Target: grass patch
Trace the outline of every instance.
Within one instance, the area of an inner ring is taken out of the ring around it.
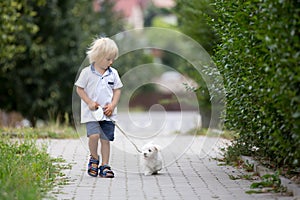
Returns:
[[[47,192],[51,190],[58,176],[61,176],[59,167],[53,163],[58,161],[52,159],[46,152],[46,147],[38,147],[36,144],[34,139],[26,138],[16,141],[2,137],[0,141],[0,199],[7,200],[13,199],[24,200],[38,200],[44,198]]]
[[[219,137],[230,140],[234,139],[237,135],[237,134],[231,131],[222,130],[212,130],[205,128],[195,128],[190,130],[186,133],[188,134],[202,136],[215,137]]]
[[[33,128],[32,127],[18,128],[4,127],[0,128],[0,136],[7,136],[12,138],[17,137],[28,137],[43,138],[62,139],[75,138],[79,138],[79,135],[73,127],[64,125],[60,125],[50,124],[51,125],[41,127]]]

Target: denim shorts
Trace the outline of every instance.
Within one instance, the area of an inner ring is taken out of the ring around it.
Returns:
[[[114,138],[115,124],[111,121],[94,121],[92,122],[88,122],[86,123],[87,137],[94,134],[100,134],[100,138],[105,140],[112,141],[114,140]]]

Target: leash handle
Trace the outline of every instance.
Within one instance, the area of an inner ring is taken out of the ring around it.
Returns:
[[[120,127],[115,121],[112,121],[115,125],[120,131],[131,143],[136,149],[139,153],[143,153],[142,152],[137,146],[127,135]]]

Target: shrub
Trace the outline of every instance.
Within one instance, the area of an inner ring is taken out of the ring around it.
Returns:
[[[220,37],[220,42],[215,50],[214,59],[224,78],[226,90],[226,107],[225,126],[229,129],[239,132],[239,136],[230,150],[245,154],[267,158],[277,167],[285,165],[292,167],[300,167],[300,90],[299,86],[300,78],[299,58],[300,54],[299,27],[300,9],[299,1],[289,0],[285,1],[279,0],[216,0],[213,4],[217,17],[209,21],[211,25]]]

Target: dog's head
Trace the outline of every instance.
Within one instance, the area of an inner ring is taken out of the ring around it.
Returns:
[[[155,154],[156,156],[159,150],[159,147],[158,146],[151,143],[149,144],[145,144],[147,145],[143,146],[142,151],[142,156],[145,158],[150,158],[155,156]]]

